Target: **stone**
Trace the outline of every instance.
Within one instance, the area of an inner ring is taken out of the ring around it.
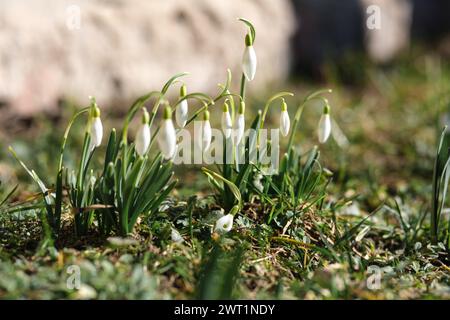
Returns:
[[[95,96],[101,107],[127,108],[134,99],[148,91],[160,89],[166,80],[176,73],[187,71],[191,74],[184,79],[189,91],[203,91],[213,94],[217,92],[217,83],[226,81],[226,68],[231,68],[237,88],[241,75],[241,64],[246,28],[237,18],[244,17],[254,22],[257,29],[255,47],[258,58],[258,68],[255,80],[249,85],[249,90],[258,90],[273,82],[284,80],[288,72],[289,40],[294,28],[294,18],[289,0],[229,0],[225,1],[193,0],[189,1],[175,0],[159,1],[137,0],[132,1],[120,0],[27,0],[0,1],[0,104],[4,116],[7,112],[22,116],[29,116],[42,111],[53,113],[59,101],[68,100],[80,105],[88,105],[88,95]]]
[[[366,23],[365,28],[365,41],[368,54],[372,61],[382,64],[390,62],[401,52],[409,48],[410,40],[410,33],[412,17],[412,3],[408,0],[361,0],[361,2],[365,16],[366,22],[370,15],[376,13],[366,10],[371,6],[375,6],[378,10],[380,19],[379,28],[369,28]]]

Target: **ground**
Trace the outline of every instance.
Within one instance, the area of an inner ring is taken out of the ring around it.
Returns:
[[[22,298],[41,299],[64,298],[133,299],[176,298],[347,299],[450,299],[450,262],[445,240],[432,246],[429,236],[433,165],[437,141],[450,101],[450,66],[436,57],[421,53],[400,61],[394,66],[379,68],[364,65],[364,71],[350,69],[354,84],[346,84],[330,69],[327,84],[310,83],[294,80],[288,86],[298,97],[288,103],[293,106],[308,92],[323,87],[333,88],[333,94],[329,95],[333,118],[339,126],[334,140],[320,147],[322,165],[332,171],[333,179],[322,202],[310,207],[303,203],[300,216],[291,219],[289,213],[267,224],[267,209],[256,201],[246,204],[236,220],[232,232],[222,236],[211,232],[219,208],[212,197],[213,192],[198,167],[175,168],[181,183],[156,216],[142,217],[130,238],[102,237],[93,231],[85,237],[75,239],[70,212],[65,212],[63,233],[53,246],[43,246],[37,210],[2,213],[0,217],[0,298]],[[13,135],[4,135],[2,150],[2,191],[4,196],[17,182],[20,186],[10,201],[19,202],[33,198],[37,189],[5,150],[10,142],[26,162],[37,171],[51,174],[56,166],[55,154],[68,116],[73,112],[70,108],[55,122],[44,117],[34,119],[30,127]],[[306,151],[316,143],[316,125],[320,115],[318,107],[305,110],[298,141]],[[70,143],[67,161],[75,163],[77,146],[81,144],[81,136]],[[248,104],[251,113],[267,96],[255,92]],[[183,243],[174,243],[169,236],[174,225],[183,237]],[[106,128],[115,125],[118,115],[109,114],[110,120],[104,120]],[[275,125],[277,112],[273,112],[270,125]],[[81,276],[78,283],[75,277],[79,269]]]

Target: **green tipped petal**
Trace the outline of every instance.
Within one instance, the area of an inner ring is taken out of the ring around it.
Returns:
[[[172,113],[172,108],[170,106],[166,106],[164,110],[163,118],[166,119],[171,119]]]
[[[187,94],[187,89],[186,85],[183,84],[180,88],[180,97],[185,97]]]
[[[244,114],[245,112],[245,102],[243,101],[241,101],[238,111],[239,114]]]
[[[143,110],[142,121],[143,124],[148,124],[150,120],[150,117],[148,112],[146,108],[144,106]]]

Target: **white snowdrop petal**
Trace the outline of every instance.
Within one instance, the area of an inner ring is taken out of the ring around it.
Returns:
[[[179,127],[182,128],[184,127],[188,119],[188,104],[187,100],[183,100],[177,108],[175,114],[176,122]]]
[[[232,130],[232,120],[230,115],[229,112],[223,112],[222,115],[221,123],[223,132],[225,136],[225,138],[229,138],[231,134]]]
[[[92,149],[101,145],[101,143],[103,135],[103,128],[102,123],[100,117],[96,117],[92,120],[90,132],[91,142],[91,147]]]
[[[257,63],[257,59],[255,51],[253,46],[246,46],[245,50],[244,51],[242,63],[243,72],[245,76],[248,81],[252,81],[254,79],[256,71]]]
[[[289,132],[290,128],[290,119],[287,111],[282,111],[280,117],[280,131],[283,136],[287,136]]]
[[[236,120],[234,132],[235,138],[235,144],[238,145],[241,141],[244,135],[245,129],[245,118],[243,114],[239,114]]]
[[[319,121],[318,130],[318,134],[319,142],[321,143],[325,143],[329,137],[331,132],[331,122],[330,115],[328,114],[322,114],[322,115]]]
[[[203,121],[202,140],[202,150],[205,151],[209,149],[211,142],[212,137],[211,126],[209,120],[205,120],[207,121]]]
[[[184,240],[180,233],[175,229],[173,227],[171,230],[171,240],[176,243],[182,243]]]
[[[200,121],[199,126],[199,130],[198,134],[196,133],[194,137],[195,141],[194,141],[198,150],[202,151],[203,149],[203,121]]]
[[[147,151],[150,144],[151,137],[150,128],[148,124],[143,124],[139,129],[136,136],[136,146],[135,148],[137,153],[141,156],[145,155]]]
[[[176,148],[176,133],[171,119],[163,119],[162,125],[158,140],[159,147],[165,159],[170,159],[174,156]]]
[[[215,226],[214,231],[220,233],[225,233],[231,231],[233,224],[233,215],[229,214],[227,214],[217,220]]]

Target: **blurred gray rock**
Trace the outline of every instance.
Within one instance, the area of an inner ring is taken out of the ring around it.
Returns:
[[[192,73],[185,80],[190,91],[199,90],[215,93],[217,83],[225,80],[227,67],[232,69],[235,82],[239,82],[241,72],[240,67],[246,29],[236,18],[244,17],[253,21],[257,29],[255,46],[258,57],[258,68],[256,78],[249,88],[256,90],[272,82],[284,79],[288,71],[289,37],[293,31],[294,19],[289,0],[230,0],[224,1],[192,0],[188,1],[176,0],[159,1],[137,0],[132,1],[120,0],[32,0],[0,0],[0,106],[5,110],[21,115],[29,115],[42,110],[52,111],[60,99],[69,99],[81,104],[88,104],[88,95],[95,95],[101,106],[111,106],[124,107],[138,96],[150,90],[160,89],[164,82],[175,73],[186,71]]]
[[[365,14],[365,26],[364,24],[366,49],[371,60],[377,63],[385,63],[389,62],[394,58],[402,51],[408,48],[410,43],[410,32],[412,17],[412,3],[408,0],[361,0],[362,7]],[[380,19],[378,28],[374,28],[371,19],[376,18],[377,13]],[[371,7],[376,9],[370,11]]]

